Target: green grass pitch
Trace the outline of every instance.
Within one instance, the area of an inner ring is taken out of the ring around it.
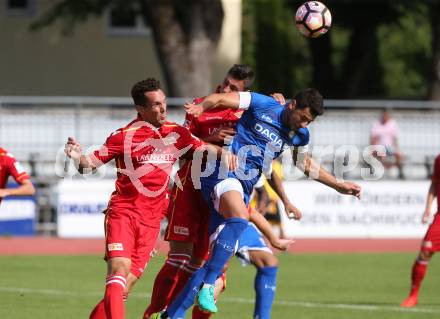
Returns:
[[[408,292],[410,271],[415,255],[411,254],[300,254],[284,255],[280,256],[280,268],[276,300],[273,307],[272,318],[283,319],[347,319],[440,318],[440,262],[434,258],[431,263],[421,291],[419,305],[413,310],[400,309],[398,305]],[[1,256],[0,261],[0,319],[70,319],[87,318],[93,307],[103,294],[104,287],[105,265],[99,256],[89,256],[9,257]],[[213,318],[252,318],[253,304],[253,284],[254,270],[252,266],[242,267],[235,259],[231,264],[228,274],[227,290],[222,296],[219,303],[220,312]],[[164,259],[164,255],[153,258],[144,276],[135,288],[126,305],[128,319],[140,318],[149,299],[153,279]]]

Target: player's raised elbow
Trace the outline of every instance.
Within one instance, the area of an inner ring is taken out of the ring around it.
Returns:
[[[30,180],[25,180],[22,185],[23,191],[23,195],[27,196],[31,196],[35,195],[36,191],[35,188]]]

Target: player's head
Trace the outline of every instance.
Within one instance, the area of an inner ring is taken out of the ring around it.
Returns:
[[[390,112],[386,109],[385,109],[382,114],[381,118],[381,122],[384,124],[388,122],[391,118]]]
[[[323,98],[317,89],[312,88],[308,88],[299,92],[287,105],[285,114],[286,114],[284,122],[291,130],[296,131],[301,128],[304,128],[310,123],[318,116],[324,114],[323,102]]]
[[[221,84],[217,87],[216,92],[219,93],[225,93],[245,91],[249,91],[253,83],[254,79],[254,72],[250,66],[242,64],[234,64],[229,70],[225,78]]]
[[[166,101],[166,97],[164,93],[161,88],[160,82],[153,78],[149,78],[135,84],[132,88],[131,93],[136,109],[143,120],[148,122],[156,127],[160,127],[166,120],[166,110],[167,106]]]

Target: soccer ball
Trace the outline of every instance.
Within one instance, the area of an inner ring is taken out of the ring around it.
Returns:
[[[332,18],[331,14],[329,10],[325,5],[320,2],[316,1],[308,1],[302,5],[297,9],[295,17],[297,29],[305,36],[311,38],[316,38],[326,33],[330,28],[332,22]]]

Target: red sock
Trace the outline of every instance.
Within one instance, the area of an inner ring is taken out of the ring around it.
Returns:
[[[413,296],[417,296],[418,294],[421,283],[425,276],[426,271],[428,263],[428,261],[425,261],[417,259],[414,264],[412,270],[412,275],[411,279],[412,279],[411,291],[410,295]]]
[[[161,269],[156,277],[154,282],[152,295],[150,304],[147,308],[144,313],[144,318],[149,318],[153,313],[161,311],[167,307],[171,300],[171,296],[176,285],[178,279],[179,273],[184,265],[188,262],[190,256],[182,254],[169,254],[165,263]]]
[[[175,287],[170,296],[170,302],[174,300],[182,290],[194,272],[198,270],[200,268],[197,266],[189,265],[185,265],[182,269],[178,274],[177,281]]]
[[[195,305],[193,308],[192,313],[192,319],[207,319],[211,317],[212,313],[206,312],[201,311],[199,307]]]
[[[89,319],[107,319],[107,317],[105,311],[105,306],[104,299],[102,299],[95,307],[91,313]]]
[[[125,319],[125,309],[123,297],[124,292],[126,285],[126,276],[119,274],[107,276],[106,285],[106,289],[104,298],[105,312],[108,319]]]

